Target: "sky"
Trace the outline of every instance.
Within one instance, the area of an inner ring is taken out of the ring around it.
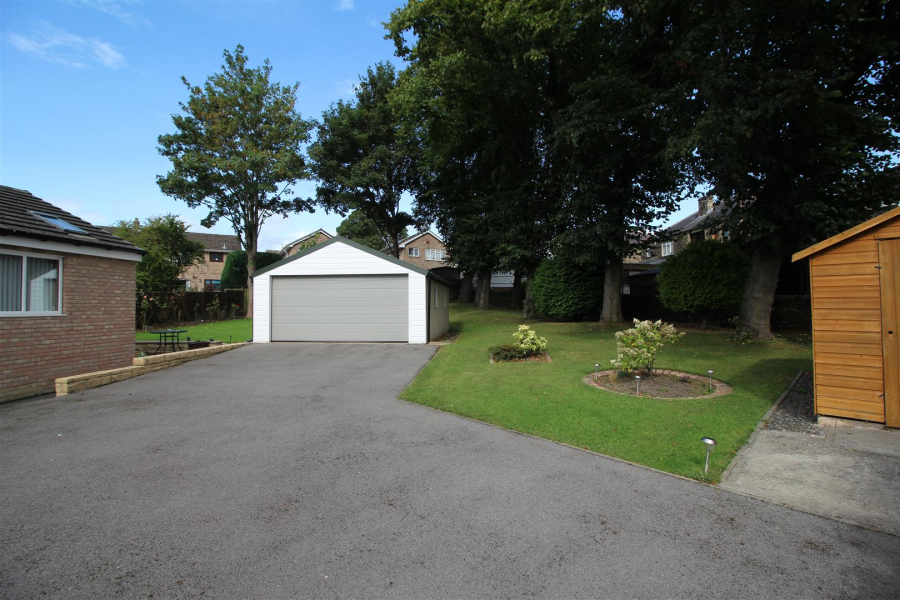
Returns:
[[[221,70],[223,50],[242,45],[253,66],[268,58],[273,66],[272,79],[285,85],[299,82],[298,107],[302,117],[320,119],[322,112],[339,99],[349,100],[360,74],[381,60],[403,67],[381,25],[403,0],[235,0],[224,2],[209,0],[0,0],[0,184],[21,188],[96,225],[168,213],[178,214],[194,232],[234,233],[226,220],[207,230],[199,225],[206,213],[160,193],[155,179],[169,170],[170,163],[157,151],[157,136],[175,131],[170,118],[188,96],[180,77],[199,85],[210,75]],[[319,210],[314,213],[270,218],[263,227],[258,249],[275,249],[320,227],[333,234],[342,217]],[[315,183],[307,180],[294,187],[299,196],[314,197]],[[696,209],[696,200],[689,200],[668,221],[673,222]]]

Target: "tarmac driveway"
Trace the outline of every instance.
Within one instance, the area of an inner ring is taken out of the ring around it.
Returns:
[[[900,538],[799,512],[399,401],[396,397],[434,352],[434,347],[398,345],[269,345],[246,347],[120,383],[56,399],[26,401],[0,406],[0,596],[5,597],[331,597],[468,597],[477,596],[604,597],[896,597],[900,591]]]

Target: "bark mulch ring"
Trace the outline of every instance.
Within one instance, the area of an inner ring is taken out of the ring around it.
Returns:
[[[494,355],[490,354],[490,363],[510,363],[533,362],[552,362],[552,358],[550,357],[549,353],[545,351],[537,355],[527,357],[513,360],[495,360]]]
[[[713,379],[712,383],[713,389],[709,392],[709,379],[703,376],[675,371],[663,370],[655,370],[652,379],[642,374],[640,384],[640,397],[659,399],[686,399],[709,398],[723,396],[731,393],[733,389],[723,382]],[[598,375],[591,374],[583,379],[586,383],[604,390],[631,396],[636,396],[636,381],[633,374],[618,378],[618,371],[602,371]]]

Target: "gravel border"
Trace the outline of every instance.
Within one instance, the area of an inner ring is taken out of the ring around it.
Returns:
[[[803,372],[772,414],[765,425],[766,429],[775,430],[791,431],[816,435],[824,435],[824,429],[817,424],[817,417],[814,410],[813,383],[813,375],[809,372]]]

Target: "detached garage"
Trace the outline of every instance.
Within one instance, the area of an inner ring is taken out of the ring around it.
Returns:
[[[277,342],[386,342],[423,343],[440,338],[449,331],[449,285],[428,271],[341,237],[334,238],[254,272],[253,301],[253,341],[258,343]]]

